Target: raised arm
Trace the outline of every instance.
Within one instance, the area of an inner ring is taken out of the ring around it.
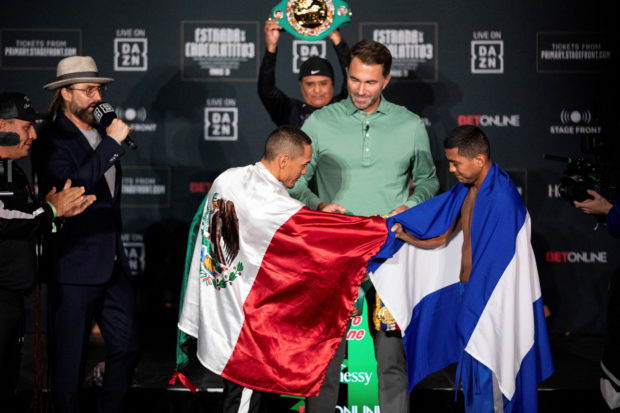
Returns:
[[[460,225],[460,214],[448,230],[443,234],[433,238],[425,239],[421,239],[414,236],[405,231],[401,224],[399,223],[394,224],[390,230],[395,233],[395,237],[410,244],[420,248],[429,249],[436,248],[443,245],[448,241],[455,231]]]

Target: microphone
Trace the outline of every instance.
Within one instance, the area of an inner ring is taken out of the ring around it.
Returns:
[[[0,146],[11,146],[18,145],[20,142],[20,137],[17,133],[13,132],[0,132]]]
[[[113,107],[108,103],[101,102],[94,107],[93,115],[95,119],[103,128],[107,128],[113,120],[117,118],[116,114]],[[131,149],[135,149],[138,147],[128,135],[124,141]]]

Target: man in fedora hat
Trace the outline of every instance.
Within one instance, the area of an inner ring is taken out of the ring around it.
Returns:
[[[54,219],[58,217],[69,217],[80,213],[94,201],[94,195],[85,196],[83,187],[70,187],[71,182],[67,180],[61,191],[51,190],[45,197],[44,202],[40,203],[36,200],[26,174],[14,161],[27,157],[32,143],[37,138],[34,123],[43,116],[36,113],[26,95],[16,92],[0,93],[0,373],[0,405],[4,411],[11,412],[17,409],[14,405],[14,396],[21,360],[21,348],[23,341],[24,297],[31,293],[34,285],[37,259],[35,246],[38,238],[41,234],[52,230]]]
[[[98,412],[121,412],[137,359],[138,343],[135,316],[135,293],[130,269],[121,238],[122,227],[120,205],[121,183],[121,158],[125,152],[121,144],[129,135],[129,127],[119,119],[114,119],[105,129],[95,121],[93,114],[95,106],[101,102],[104,86],[114,79],[99,76],[95,61],[89,56],[72,56],[58,62],[56,80],[43,86],[54,93],[48,109],[48,117],[42,128],[36,147],[36,167],[42,189],[70,178],[75,184],[84,186],[86,193],[96,195],[97,200],[86,213],[66,221],[61,231],[51,237],[46,249],[52,255],[49,295],[51,320],[52,400],[58,412],[79,412],[78,392],[83,374],[87,340],[93,321],[97,322],[106,345],[106,358],[103,386],[98,402]]]

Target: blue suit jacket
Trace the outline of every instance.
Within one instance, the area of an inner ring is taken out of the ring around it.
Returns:
[[[128,277],[131,273],[121,239],[122,225],[120,206],[121,183],[122,175],[119,158],[126,152],[122,146],[112,138],[107,136],[104,129],[97,127],[103,140],[94,151],[80,130],[63,113],[58,113],[54,122],[49,123],[40,131],[33,154],[43,195],[54,185],[59,191],[68,177],[72,180],[72,186],[84,186],[87,194],[94,194],[98,199],[81,214],[67,219],[60,230],[52,237],[53,251],[54,278],[58,282],[85,285],[101,284],[110,280],[116,260],[120,263],[122,269]],[[103,175],[112,165],[116,165],[116,177],[113,197]]]

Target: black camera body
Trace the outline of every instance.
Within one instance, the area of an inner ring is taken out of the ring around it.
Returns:
[[[618,182],[620,181],[620,169],[619,146],[604,137],[583,136],[581,142],[582,152],[591,155],[591,158],[581,157],[565,157],[545,154],[544,159],[563,162],[567,165],[560,182],[558,189],[561,198],[570,202],[577,201],[581,202],[592,197],[587,193],[588,189],[594,190],[603,197],[612,202],[620,197]]]
[[[0,158],[0,197],[8,197],[14,194],[10,187],[12,180],[11,167],[12,169],[11,160],[7,159]]]

